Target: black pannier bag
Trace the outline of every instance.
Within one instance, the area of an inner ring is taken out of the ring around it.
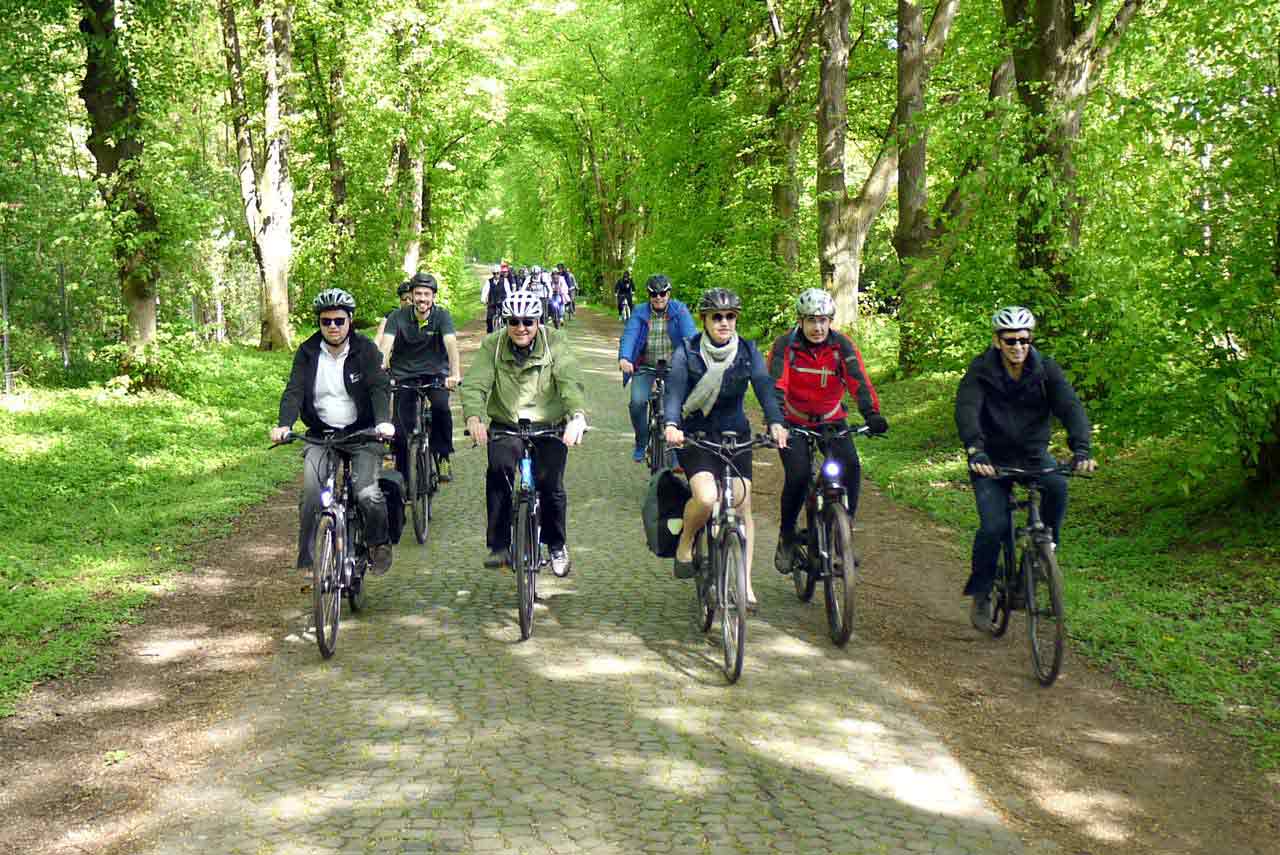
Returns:
[[[683,522],[683,512],[686,503],[691,496],[691,491],[686,481],[668,468],[662,468],[651,477],[642,508],[642,515],[648,548],[658,557],[667,558],[674,557]]]
[[[405,491],[403,475],[394,469],[380,469],[378,476],[378,483],[386,499],[388,531],[391,544],[398,544],[405,524]]]

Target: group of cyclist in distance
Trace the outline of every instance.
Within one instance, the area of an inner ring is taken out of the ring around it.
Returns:
[[[432,414],[430,445],[443,481],[451,479],[452,426],[448,392],[459,387],[466,430],[486,451],[486,568],[509,567],[511,490],[523,442],[509,434],[522,422],[556,432],[535,438],[534,480],[542,510],[542,537],[557,576],[570,572],[564,475],[568,449],[580,443],[587,429],[587,404],[581,365],[554,313],[576,300],[577,283],[562,264],[546,279],[536,266],[522,278],[505,263],[495,266],[482,292],[488,331],[463,379],[453,319],[436,301],[440,286],[433,274],[419,272],[400,286],[401,307],[386,314],[374,341],[352,330],[357,301],[336,287],[322,292],[313,300],[318,330],[297,349],[271,441],[284,442],[299,416],[313,437],[374,429],[377,437],[351,452],[353,489],[365,519],[370,569],[380,575],[391,566],[386,500],[376,481],[384,440],[394,441],[397,468],[404,473],[405,429],[418,405],[416,394],[401,394],[391,415],[391,382],[440,378],[440,389],[428,390]],[[815,448],[789,429],[845,424],[847,393],[873,436],[889,429],[859,350],[848,336],[834,328],[835,301],[822,289],[807,289],[796,299],[796,325],[773,341],[767,356],[737,332],[743,301],[729,288],[709,288],[696,304],[701,333],[688,306],[672,297],[672,281],[660,273],[646,280],[647,301],[632,310],[629,271],[615,289],[620,315],[627,315],[617,352],[634,432],[633,461],[643,462],[649,438],[647,412],[654,374],[643,368],[665,363],[664,434],[691,488],[672,570],[677,579],[694,576],[693,540],[716,502],[719,458],[686,442],[686,434],[751,436],[744,398],[752,387],[785,472],[774,568],[789,575]],[[1047,468],[1055,463],[1048,450],[1053,417],[1066,426],[1074,471],[1093,471],[1089,419],[1058,363],[1032,345],[1037,321],[1029,310],[1013,305],[993,314],[991,344],[972,361],[959,384],[954,417],[966,455],[979,518],[964,595],[971,598],[970,619],[976,629],[991,631],[992,589],[1001,546],[1008,538],[1010,481],[997,477],[997,466]],[[309,575],[321,484],[315,476],[318,448],[308,445],[300,506],[298,567]],[[747,604],[757,604],[750,578],[755,529],[751,511],[752,452],[749,447],[733,456],[733,495],[746,526]],[[841,436],[826,451],[839,461],[851,518],[858,505],[861,465],[851,437]],[[1057,547],[1067,506],[1067,481],[1062,476],[1043,476],[1044,517]]]

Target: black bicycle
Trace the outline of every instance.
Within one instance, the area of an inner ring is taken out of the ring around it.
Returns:
[[[855,591],[860,562],[854,550],[852,528],[847,492],[842,481],[842,463],[831,455],[831,443],[848,436],[865,435],[871,433],[866,425],[854,428],[841,421],[812,428],[788,424],[790,436],[812,442],[823,458],[820,463],[816,452],[810,455],[812,469],[804,507],[806,527],[797,533],[797,544],[792,554],[791,573],[797,595],[802,602],[810,602],[818,581],[823,583],[830,637],[838,646],[844,646],[852,635],[855,613]]]
[[[710,440],[705,433],[685,434],[685,444],[712,452],[724,463],[723,470],[716,476],[717,496],[710,518],[694,537],[693,556],[696,571],[695,579],[696,613],[702,632],[708,631],[719,612],[723,658],[722,667],[729,682],[734,684],[740,677],[745,657],[747,612],[746,538],[745,521],[738,515],[732,480],[740,475],[733,466],[732,458],[743,451],[759,446],[774,446],[773,440],[765,435],[739,442],[734,432],[723,432],[719,442]]]
[[[630,317],[632,313],[632,305],[630,300],[620,298],[618,301],[618,308],[620,320],[625,323]]]
[[[1041,518],[1041,477],[1052,474],[1071,476],[1076,474],[1070,462],[1059,462],[1056,466],[1034,470],[996,465],[996,477],[1011,480],[1013,484],[1008,506],[1009,536],[1002,547],[992,594],[991,635],[997,639],[1006,633],[1012,611],[1025,608],[1033,672],[1042,686],[1051,686],[1058,676],[1065,656],[1066,630],[1063,580],[1056,556],[1052,530]],[[1019,509],[1027,512],[1025,526],[1015,526],[1014,516]]]
[[[510,554],[512,568],[517,578],[519,624],[522,641],[532,635],[534,606],[537,600],[537,577],[543,566],[551,563],[541,543],[540,502],[534,479],[534,439],[541,437],[561,437],[564,426],[540,426],[522,419],[515,428],[492,427],[493,438],[504,436],[516,437],[522,443],[522,454],[517,463],[512,491]],[[568,566],[558,576],[568,575]]]
[[[406,499],[412,513],[415,538],[419,544],[424,544],[429,534],[429,524],[434,496],[439,490],[440,480],[437,465],[430,448],[431,408],[427,390],[446,388],[444,381],[436,376],[426,381],[416,382],[403,380],[395,381],[394,392],[409,391],[417,392],[420,401],[415,413],[414,423],[407,438],[406,473]]]
[[[348,434],[331,434],[315,437],[289,432],[280,445],[299,440],[325,449],[319,481],[322,485],[319,518],[313,543],[312,579],[313,615],[317,644],[323,658],[330,658],[336,650],[342,600],[345,595],[353,614],[366,606],[365,576],[369,566],[364,517],[355,498],[351,475],[351,450],[379,437],[372,428]]]
[[[665,392],[665,380],[670,370],[666,360],[659,360],[655,366],[637,366],[636,373],[650,374],[654,377],[647,405],[647,415],[648,437],[646,447],[646,459],[651,475],[668,464],[669,452],[665,437],[665,418],[663,408],[663,400]]]

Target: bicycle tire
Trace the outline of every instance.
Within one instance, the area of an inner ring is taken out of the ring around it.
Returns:
[[[358,556],[355,562],[350,583],[345,589],[348,602],[353,614],[361,611],[367,606],[367,594],[364,585],[367,576],[368,560],[367,546],[364,542],[364,528],[363,515],[357,506],[356,512],[357,518],[355,525],[349,526],[349,540],[353,553]]]
[[[648,447],[649,469],[651,476],[665,466],[666,449],[665,436],[659,423],[661,419],[655,418],[656,414],[651,413],[651,417],[649,421],[649,440]]]
[[[1041,685],[1047,687],[1053,684],[1059,675],[1065,652],[1066,635],[1062,579],[1055,552],[1049,543],[1038,543],[1022,555],[1025,576],[1028,635],[1034,674]]]
[[[693,548],[694,563],[701,569],[695,576],[695,611],[696,619],[701,631],[706,634],[714,623],[716,612],[716,603],[714,597],[709,596],[710,560],[710,549],[705,527],[695,537]]]
[[[993,638],[1002,638],[1006,633],[1011,619],[1014,574],[1011,570],[1014,555],[1009,547],[1003,547],[998,560],[996,577],[991,594],[993,611],[990,633]]]
[[[511,548],[512,565],[517,578],[518,608],[518,615],[521,638],[525,640],[531,637],[533,630],[533,614],[536,595],[535,581],[537,554],[537,545],[530,543],[533,534],[530,502],[518,501],[516,512],[516,523]]]
[[[810,602],[816,588],[817,574],[811,571],[811,564],[820,553],[816,534],[817,528],[810,512],[806,508],[806,519],[808,523],[803,543],[797,542],[792,555],[792,578],[795,591],[799,600],[804,603]]]
[[[736,683],[740,677],[745,659],[747,603],[747,589],[745,544],[741,534],[734,529],[722,535],[719,551],[718,594],[720,613],[723,671],[730,684]]]
[[[340,575],[343,558],[333,515],[326,513],[320,517],[314,542],[312,568],[313,620],[317,644],[323,658],[329,659],[335,653],[340,619],[342,593]]]
[[[419,544],[425,544],[428,534],[428,520],[427,505],[428,499],[427,476],[423,471],[425,460],[428,455],[425,443],[417,439],[411,445],[408,457],[408,485],[415,538]]]
[[[824,591],[830,636],[837,646],[844,646],[851,636],[854,624],[857,569],[853,546],[852,528],[848,512],[842,505],[832,504],[826,508],[824,526],[828,526],[827,548],[825,552]]]

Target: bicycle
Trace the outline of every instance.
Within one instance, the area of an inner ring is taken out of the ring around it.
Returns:
[[[369,562],[364,519],[352,488],[350,452],[354,447],[379,436],[372,428],[348,434],[331,434],[317,438],[290,431],[278,446],[298,440],[326,449],[323,464],[320,517],[313,542],[312,568],[313,618],[318,646],[323,658],[329,659],[336,650],[342,599],[344,594],[353,613],[361,611],[367,603],[364,581]]]
[[[646,458],[651,476],[665,465],[669,456],[665,435],[665,418],[663,410],[663,399],[665,391],[665,380],[670,368],[665,360],[659,360],[655,367],[637,366],[636,373],[652,374],[654,378],[648,401],[648,438],[646,446]]]
[[[625,323],[630,317],[632,313],[632,306],[630,301],[626,300],[619,300],[619,312],[620,320]]]
[[[537,426],[527,420],[521,420],[515,429],[504,427],[491,427],[493,439],[502,436],[516,437],[522,443],[522,454],[517,464],[512,489],[511,531],[510,545],[511,565],[517,579],[519,625],[522,641],[532,636],[534,605],[537,599],[537,578],[542,566],[552,563],[544,553],[541,542],[540,500],[534,483],[533,439],[552,436],[561,437],[563,426]],[[559,577],[567,576],[569,571],[567,566],[563,573],[555,573]]]
[[[725,464],[723,470],[716,478],[717,496],[710,518],[694,536],[693,559],[696,570],[695,581],[696,612],[702,632],[709,632],[718,611],[720,617],[723,661],[722,668],[730,684],[736,683],[740,677],[745,657],[747,612],[746,541],[745,523],[737,514],[733,490],[734,468],[731,459],[738,453],[759,446],[775,446],[771,437],[759,436],[740,442],[734,432],[723,432],[720,443],[708,440],[705,433],[685,434],[685,444],[712,452]]]
[[[1033,672],[1040,684],[1046,687],[1053,684],[1060,672],[1066,645],[1065,610],[1062,575],[1057,561],[1052,531],[1042,520],[1040,478],[1051,473],[1073,477],[1076,473],[1069,462],[1059,462],[1056,466],[1033,470],[995,465],[996,478],[1012,480],[1015,490],[1010,493],[1008,507],[1009,535],[1001,549],[992,596],[991,636],[998,638],[1006,634],[1012,611],[1025,608]],[[1027,510],[1026,526],[1015,526],[1014,516],[1017,510]],[[1017,489],[1021,489],[1023,496],[1014,495]]]
[[[855,590],[860,561],[853,548],[852,519],[848,506],[847,492],[841,479],[841,463],[831,456],[831,443],[847,436],[867,435],[871,431],[865,426],[853,427],[843,422],[812,428],[788,424],[789,433],[794,437],[813,441],[824,460],[819,464],[817,454],[811,453],[811,474],[804,507],[806,526],[796,534],[797,543],[792,555],[791,573],[797,596],[803,602],[809,602],[819,581],[823,583],[829,633],[835,645],[844,646],[851,636],[855,617]]]
[[[434,377],[424,382],[395,381],[394,391],[417,391],[419,398],[414,423],[407,439],[406,471],[405,476],[406,500],[412,512],[415,537],[419,544],[425,544],[429,533],[429,524],[434,496],[438,492],[440,482],[437,464],[430,450],[431,408],[427,390],[445,388],[444,381]]]

